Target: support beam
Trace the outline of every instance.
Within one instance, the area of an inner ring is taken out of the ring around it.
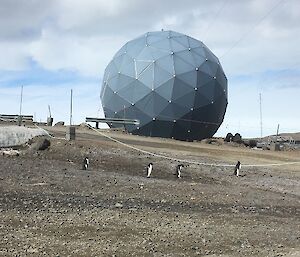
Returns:
[[[110,118],[96,118],[86,117],[86,122],[96,122],[96,125],[97,127],[97,123],[106,123],[130,125],[137,125],[137,127],[140,123],[140,121],[136,119],[128,119]]]

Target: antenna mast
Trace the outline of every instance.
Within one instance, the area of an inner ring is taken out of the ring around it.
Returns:
[[[261,139],[263,136],[263,129],[262,114],[262,103],[261,92],[259,95],[260,109],[260,131]]]
[[[279,132],[279,128],[280,124],[279,123],[277,127],[276,138],[276,143],[277,143]]]
[[[73,95],[73,91],[71,88],[71,95],[70,108],[70,127],[72,124],[72,101]]]
[[[20,107],[18,121],[18,125],[21,126],[22,124],[22,109],[23,95],[23,84],[21,87],[21,92],[20,103]]]
[[[21,92],[20,105],[20,109],[19,114],[21,117],[22,112],[22,108],[23,96],[23,84],[21,87]]]

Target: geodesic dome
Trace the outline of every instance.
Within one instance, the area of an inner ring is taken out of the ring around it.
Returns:
[[[217,57],[200,41],[179,33],[171,31],[159,31],[157,32],[149,32],[125,44],[115,55],[105,70],[101,94],[101,98],[105,116],[109,118],[136,119],[140,120],[140,125],[126,125],[126,129],[133,134],[171,138],[183,140],[197,140],[212,137],[221,124],[223,120],[227,105],[227,79]]]

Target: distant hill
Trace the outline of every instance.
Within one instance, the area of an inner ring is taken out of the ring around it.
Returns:
[[[287,136],[291,137],[296,141],[300,141],[300,132],[296,132],[298,133],[282,133],[278,135],[283,136]]]
[[[289,142],[291,140],[297,141],[296,142],[298,145],[300,141],[300,132],[295,132],[297,133],[282,133],[278,134],[278,137],[276,137],[276,134],[274,134],[267,136],[263,137],[262,140],[266,142],[272,142],[270,141],[276,142],[274,141],[283,142]],[[260,138],[255,138],[258,140],[260,140]]]

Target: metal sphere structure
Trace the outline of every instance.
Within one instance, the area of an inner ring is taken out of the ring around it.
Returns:
[[[223,121],[227,105],[227,79],[218,59],[202,42],[183,34],[172,31],[158,31],[156,32],[149,32],[125,44],[115,55],[105,70],[101,92],[101,97],[104,113],[107,118],[136,119],[140,121],[140,125],[125,125],[127,130],[134,134],[159,137],[172,138],[182,140],[199,140],[213,136]]]

